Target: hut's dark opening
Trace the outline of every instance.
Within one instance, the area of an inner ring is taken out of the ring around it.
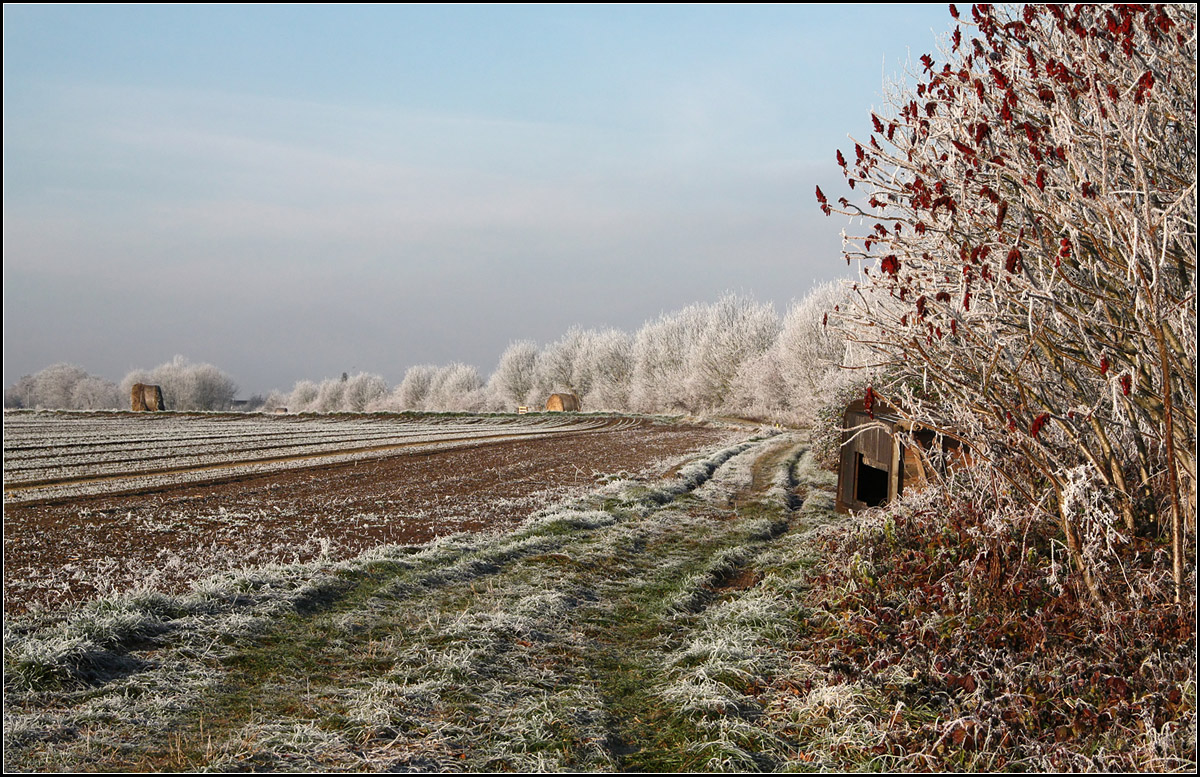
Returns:
[[[889,474],[887,469],[873,466],[868,458],[861,453],[857,453],[857,471],[855,479],[855,498],[869,507],[877,506],[886,502],[888,498]]]

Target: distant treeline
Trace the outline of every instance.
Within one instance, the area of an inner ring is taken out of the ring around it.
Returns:
[[[173,360],[150,370],[135,370],[128,373],[119,384],[90,374],[81,367],[65,363],[55,364],[32,375],[25,375],[4,392],[4,408],[75,409],[130,409],[130,391],[135,383],[161,385],[167,409],[175,410],[229,410],[239,387],[230,376],[211,364],[194,364],[177,355]]]
[[[500,355],[496,368],[486,380],[475,367],[464,364],[411,366],[394,389],[377,374],[365,373],[297,382],[290,392],[275,391],[237,404],[236,409],[257,410],[285,407],[291,412],[435,411],[513,412],[520,406],[541,407],[552,392],[573,392],[581,398],[584,410],[654,413],[729,414],[774,421],[811,422],[815,396],[849,380],[838,367],[848,359],[844,336],[824,326],[825,315],[841,302],[846,290],[838,283],[827,283],[817,287],[780,318],[773,306],[731,293],[710,304],[695,304],[648,322],[633,334],[614,329],[571,328],[561,338],[542,346],[530,340],[515,341]],[[230,376],[210,364],[194,364],[178,357],[153,369],[131,371],[118,385],[69,364],[58,364],[22,378],[5,392],[5,408],[103,409],[129,407],[129,388],[136,382],[161,385],[168,408],[175,410],[232,410],[238,386]]]

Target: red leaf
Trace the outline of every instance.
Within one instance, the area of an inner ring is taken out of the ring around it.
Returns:
[[[1006,259],[1005,268],[1010,274],[1021,273],[1022,265],[1021,260],[1022,256],[1020,250],[1014,246],[1010,251]]]

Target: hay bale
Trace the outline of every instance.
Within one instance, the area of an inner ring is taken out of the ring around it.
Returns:
[[[144,411],[147,409],[144,401],[144,384],[136,383],[131,388],[131,407],[132,411]]]
[[[160,386],[140,383],[135,383],[131,389],[131,407],[133,411],[159,411],[166,410],[165,403]]]
[[[550,396],[546,404],[546,411],[579,411],[581,408],[581,403],[579,397],[573,393],[555,393]]]

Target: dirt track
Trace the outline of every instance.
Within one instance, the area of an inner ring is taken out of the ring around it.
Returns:
[[[98,592],[123,591],[143,583],[167,590],[183,590],[191,580],[222,570],[267,563],[312,559],[324,552],[337,559],[379,544],[417,544],[454,532],[509,528],[554,499],[589,489],[605,477],[621,473],[652,477],[661,475],[677,456],[726,439],[730,433],[708,428],[646,424],[640,426],[537,439],[495,441],[452,450],[392,455],[368,460],[245,477],[231,482],[167,487],[141,494],[92,496],[54,504],[6,505],[4,543],[5,612],[14,613],[88,598]]]

